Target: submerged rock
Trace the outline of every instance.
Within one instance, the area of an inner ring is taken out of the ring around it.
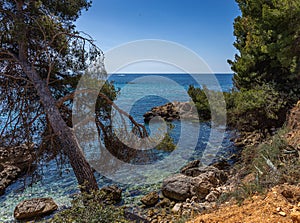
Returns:
[[[14,215],[15,219],[20,220],[31,219],[36,217],[40,217],[51,213],[58,209],[58,205],[54,202],[52,198],[34,198],[32,199],[23,201],[17,205],[14,211]]]
[[[209,194],[211,190],[225,183],[227,179],[227,176],[225,172],[216,168],[211,166],[205,167],[193,167],[185,171],[185,174],[176,174],[171,176],[167,178],[163,181],[162,191],[165,197],[175,200],[180,201],[184,201],[188,198],[191,198],[195,196],[200,200],[205,198]]]

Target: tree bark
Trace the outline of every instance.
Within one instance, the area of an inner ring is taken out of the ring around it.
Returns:
[[[47,85],[41,78],[34,68],[29,65],[25,62],[21,63],[23,70],[34,86],[37,91],[38,95],[46,113],[54,132],[58,137],[64,151],[68,157],[71,165],[76,176],[78,183],[81,187],[81,191],[86,192],[90,192],[93,190],[98,190],[98,186],[92,169],[89,164],[86,160],[73,132],[67,125],[60,114],[59,110],[56,106],[56,102],[51,93]]]
[[[89,164],[86,160],[73,132],[67,125],[63,119],[50,90],[46,83],[36,71],[34,67],[29,64],[27,56],[28,52],[27,35],[27,28],[25,22],[25,18],[23,10],[24,2],[23,0],[16,0],[17,14],[16,24],[19,34],[17,42],[18,42],[18,49],[19,49],[17,61],[21,66],[24,72],[28,78],[33,84],[36,90],[42,104],[51,126],[54,132],[58,137],[64,151],[68,157],[71,165],[76,176],[78,183],[81,187],[81,191],[88,192],[94,190],[98,190],[98,186],[92,169]]]

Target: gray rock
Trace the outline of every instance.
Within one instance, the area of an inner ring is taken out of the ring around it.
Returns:
[[[198,167],[197,170],[197,175],[195,176],[193,175],[189,176],[182,174],[176,174],[171,176],[167,178],[163,181],[162,191],[164,196],[171,199],[179,201],[184,201],[188,198],[195,196],[200,200],[205,198],[209,193],[213,189],[220,185],[224,184],[227,179],[225,172],[214,167]]]
[[[182,207],[182,203],[176,203],[172,209],[173,214],[174,213],[178,213],[181,209]]]
[[[43,216],[51,213],[58,209],[58,205],[54,202],[52,198],[34,198],[32,199],[23,201],[17,205],[14,211],[14,217],[18,220],[32,219],[33,218]]]

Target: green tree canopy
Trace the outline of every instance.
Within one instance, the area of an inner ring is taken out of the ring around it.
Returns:
[[[294,101],[300,97],[300,0],[236,0],[241,11],[242,15],[236,18],[234,24],[234,34],[236,38],[234,45],[239,52],[235,57],[234,61],[229,61],[232,69],[235,73],[234,78],[234,84],[239,89],[252,89],[263,84],[267,84],[271,85],[277,90],[287,95]]]

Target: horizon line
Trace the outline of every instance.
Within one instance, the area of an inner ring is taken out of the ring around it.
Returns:
[[[234,74],[234,72],[220,72],[204,73],[195,73],[179,72],[116,72],[111,74],[192,74],[196,75],[201,74]]]

